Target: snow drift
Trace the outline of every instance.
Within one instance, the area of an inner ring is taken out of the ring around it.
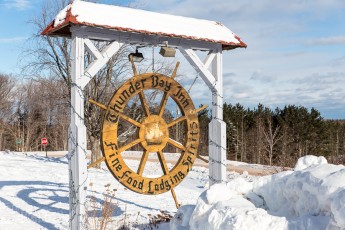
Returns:
[[[201,194],[195,206],[194,205],[182,206],[176,214],[170,224],[171,229],[181,230],[186,229],[302,229],[345,229],[345,166],[339,165],[328,164],[324,157],[307,156],[300,159],[296,165],[295,171],[286,171],[273,175],[261,177],[253,182],[249,182],[240,177],[238,177],[226,184],[218,184],[213,186]]]

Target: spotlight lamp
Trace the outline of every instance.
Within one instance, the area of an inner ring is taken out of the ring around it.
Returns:
[[[131,61],[131,58],[132,56],[133,62],[141,62],[144,58],[142,53],[138,52],[138,49],[136,49],[135,53],[130,53],[128,56],[129,61]]]
[[[159,54],[163,56],[164,57],[175,57],[176,49],[168,46],[168,42],[166,42],[164,47],[163,45],[160,49],[160,50]]]

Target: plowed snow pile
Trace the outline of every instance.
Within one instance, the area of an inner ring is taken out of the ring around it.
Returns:
[[[328,164],[324,157],[307,156],[300,159],[297,163],[294,171],[287,171],[272,175],[261,177],[251,182],[240,177],[238,177],[226,184],[218,184],[203,192],[195,205],[182,206],[176,214],[170,224],[171,229],[176,229],[180,230],[185,229],[247,229],[311,229],[315,230],[332,229],[345,229],[345,166],[339,165]]]

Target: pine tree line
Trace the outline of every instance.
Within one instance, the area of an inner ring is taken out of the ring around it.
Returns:
[[[235,105],[224,103],[224,120],[227,125],[227,158],[233,160],[262,164],[288,166],[293,166],[298,158],[302,156],[309,155],[325,156],[330,162],[337,163],[344,163],[345,157],[345,120],[327,120],[321,117],[320,112],[313,108],[309,110],[302,106],[288,105],[283,108],[277,108],[273,110],[260,104],[254,109],[245,108],[239,104]],[[211,116],[203,114],[201,121],[201,126],[205,128]],[[207,142],[201,142],[201,149],[203,153],[207,147]]]

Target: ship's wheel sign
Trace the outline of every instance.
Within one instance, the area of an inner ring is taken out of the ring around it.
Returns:
[[[187,91],[174,79],[178,65],[171,77],[157,73],[147,73],[136,75],[126,82],[115,92],[108,105],[104,107],[105,111],[102,123],[101,140],[101,144],[102,150],[106,164],[113,175],[122,185],[133,191],[143,194],[160,194],[171,190],[183,181],[192,167],[198,153],[199,135],[199,126],[197,113],[204,108],[196,110],[192,101]],[[127,150],[136,145],[141,145],[142,149],[141,159],[136,169],[132,169],[127,165],[122,153]],[[164,175],[153,178],[143,176],[148,158],[149,154],[155,154]],[[137,121],[124,113],[125,109],[128,104],[135,96],[139,97],[142,110],[144,116]],[[124,144],[119,140],[119,130],[121,127],[121,123],[126,122],[137,128],[133,140],[128,143]],[[173,120],[167,121],[163,116],[169,97],[175,102],[181,112],[181,116]],[[164,156],[163,150],[168,144],[175,148],[180,149],[179,157],[174,166],[169,168]],[[147,92],[153,90],[160,91],[163,95],[158,108],[152,109],[151,110],[146,98]],[[173,139],[171,133],[174,133],[170,129],[178,123],[180,127],[184,127],[184,141],[178,141]]]

